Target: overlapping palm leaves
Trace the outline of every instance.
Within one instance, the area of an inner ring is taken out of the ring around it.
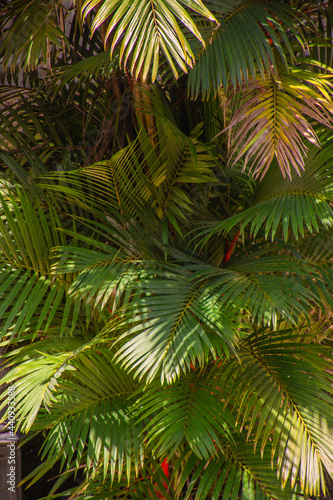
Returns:
[[[311,19],[302,10],[291,7],[285,2],[238,1],[228,2],[221,1],[204,4],[200,2],[152,2],[139,1],[135,4],[87,0],[65,8],[60,2],[47,15],[41,2],[11,2],[2,12],[4,35],[2,46],[2,66],[5,73],[10,69],[22,81],[21,66],[26,71],[35,68],[37,63],[46,58],[49,72],[56,84],[51,90],[57,93],[62,89],[61,99],[68,97],[71,104],[65,117],[65,122],[48,109],[42,109],[45,118],[37,118],[35,109],[40,89],[34,88],[32,92],[23,91],[15,119],[2,111],[4,127],[19,125],[7,144],[16,147],[22,129],[24,142],[45,151],[44,160],[54,149],[58,151],[63,137],[69,145],[80,128],[78,121],[83,121],[83,134],[93,137],[92,146],[95,156],[97,149],[102,149],[99,158],[125,144],[129,131],[127,126],[119,133],[119,110],[124,89],[136,89],[139,81],[154,81],[157,76],[164,82],[163,74],[169,67],[176,77],[188,67],[194,66],[189,75],[188,86],[191,96],[208,95],[230,87],[241,91],[233,101],[234,116],[227,125],[231,132],[231,161],[242,157],[253,160],[252,169],[257,174],[264,174],[275,156],[283,173],[290,176],[293,169],[297,171],[304,167],[303,159],[309,140],[317,142],[312,121],[330,126],[332,122],[332,107],[329,78],[325,56],[320,63],[313,58],[326,49],[330,20],[329,9],[311,11]],[[60,37],[51,36],[45,46],[46,35],[39,30],[43,14],[47,21],[44,25],[60,29]],[[14,59],[10,59],[13,37],[18,39],[21,45],[16,49]],[[104,54],[95,40],[111,39]],[[90,26],[94,34],[87,59],[87,35]],[[124,74],[110,77],[110,73],[117,65],[126,70]],[[306,66],[309,62],[320,67],[320,73],[310,73]],[[29,29],[23,33],[19,15],[25,15]],[[7,102],[11,93],[17,94],[15,88],[3,91]],[[108,95],[113,87],[118,88],[110,104]],[[107,68],[108,77],[101,84],[102,72]],[[83,36],[82,47],[78,50],[80,31]],[[304,70],[299,67],[301,55],[304,61]],[[90,113],[85,114],[87,95]],[[34,135],[31,129],[34,125],[40,132]],[[97,132],[101,124],[104,139]],[[111,62],[107,61],[111,43]],[[132,75],[128,82],[127,68]],[[32,21],[37,10],[36,24]],[[112,147],[106,145],[112,139]],[[69,89],[64,87],[70,82]]]
[[[317,24],[284,2],[236,1],[205,3],[221,25],[203,20],[210,17],[199,2],[139,2],[131,3],[92,1],[77,2],[78,9],[97,31],[109,34],[115,57],[110,64],[104,54],[89,54],[86,28],[80,50],[70,56],[64,38],[54,39],[62,64],[78,55],[79,63],[54,70],[57,93],[79,109],[88,94],[91,114],[100,124],[108,105],[109,73],[118,64],[116,43],[120,44],[119,62],[136,78],[164,80],[167,59],[175,76],[193,65],[193,53],[199,62],[189,74],[191,95],[207,94],[207,107],[223,118],[209,95],[230,84],[238,88],[244,83],[265,96],[258,112],[269,115],[271,103],[266,91],[275,80],[284,81],[280,119],[268,125],[272,136],[282,130],[286,103],[293,102],[294,117],[306,108],[309,124],[297,119],[288,148],[280,151],[276,141],[274,154],[292,180],[282,178],[276,160],[235,140],[235,154],[248,148],[249,162],[241,175],[238,164],[228,176],[224,167],[223,139],[221,156],[200,142],[200,125],[188,137],[177,127],[166,104],[170,90],[160,87],[167,100],[159,105],[156,96],[149,96],[156,125],[155,136],[140,130],[135,140],[108,159],[103,149],[99,163],[61,175],[48,176],[41,160],[22,153],[20,164],[7,154],[1,157],[8,169],[1,187],[1,329],[3,345],[9,346],[8,361],[13,368],[4,380],[16,383],[17,417],[23,431],[46,432],[42,465],[29,478],[35,481],[57,462],[63,471],[52,493],[74,472],[82,483],[71,492],[81,499],[129,498],[206,499],[287,499],[317,494],[325,489],[324,474],[332,475],[332,333],[315,320],[332,309],[332,163],[331,140],[316,124],[331,125],[329,70],[325,75],[293,66],[304,47],[307,27]],[[72,125],[61,136],[43,124],[58,124],[59,118],[39,112],[35,87],[20,96],[16,88],[2,91],[18,99],[19,105],[4,110],[12,132],[18,121],[18,133],[3,140],[6,149],[35,146],[71,144]],[[13,60],[30,69],[56,52],[39,50],[45,32],[29,22],[19,53],[32,56]],[[236,128],[256,113],[243,93],[235,106],[240,110],[229,123]],[[6,23],[23,9],[34,10],[39,2],[13,2]],[[166,32],[162,53],[142,49]],[[255,182],[249,172],[261,172],[271,163],[262,182]],[[321,143],[322,149],[299,141],[302,135]],[[318,16],[319,34],[331,25]],[[161,462],[169,458],[169,479],[162,471]],[[11,40],[7,37],[2,54],[8,59]],[[257,140],[268,127],[264,119],[264,127],[252,134]],[[49,17],[46,30],[54,24],[56,8]],[[124,21],[138,21],[134,32]],[[301,178],[290,173],[305,166]],[[204,205],[200,186],[208,189]],[[127,18],[116,17],[127,7]],[[151,22],[154,12],[160,16],[156,24]],[[296,28],[299,19],[306,31]],[[14,35],[20,31],[14,19]],[[314,56],[314,40],[308,46]],[[311,65],[323,73],[323,65]],[[140,37],[135,46],[133,32]],[[31,40],[31,28],[37,30]]]
[[[297,239],[305,236],[308,232],[312,233],[318,231],[320,226],[328,230],[332,224],[332,210],[330,205],[332,193],[331,177],[332,159],[332,143],[329,135],[324,133],[319,136],[323,144],[321,150],[312,145],[305,161],[305,172],[300,176],[294,176],[292,181],[277,176],[277,164],[275,164],[259,184],[253,196],[252,207],[223,221],[210,224],[216,227],[207,231],[210,235],[224,230],[228,232],[235,226],[240,226],[241,230],[248,226],[250,232],[254,237],[264,229],[265,239],[270,235],[272,242],[277,234],[287,242],[291,235]]]
[[[81,7],[83,20],[96,10],[92,25],[93,31],[105,24],[105,40],[110,39],[111,58],[116,46],[120,44],[119,62],[122,67],[127,67],[136,80],[141,75],[144,82],[151,73],[151,80],[154,82],[160,70],[160,53],[162,53],[176,78],[179,76],[179,68],[186,73],[188,67],[193,67],[195,57],[184,31],[191,33],[203,44],[205,43],[199,29],[190,14],[199,14],[204,19],[215,21],[214,17],[201,0],[188,0],[180,2],[172,1],[146,1],[139,0],[131,3],[125,2],[109,2],[101,0],[87,0],[78,2]]]
[[[45,69],[54,59],[54,52],[60,52],[65,51],[68,47],[68,41],[65,32],[64,17],[67,13],[60,3],[50,1],[46,2],[39,1],[35,2],[25,1],[19,1],[7,2],[2,10],[2,17],[1,21],[3,32],[3,37],[1,47],[1,53],[4,67],[14,72],[18,68],[24,67],[29,70],[34,70],[43,65]]]
[[[68,285],[62,275],[55,279],[50,273],[50,255],[49,251],[51,247],[65,241],[64,235],[55,228],[61,228],[61,221],[54,206],[47,200],[40,202],[34,196],[34,202],[20,190],[15,194],[10,193],[8,189],[3,186],[4,193],[1,197],[1,294],[2,335],[20,335],[30,324],[30,333],[39,331],[42,326],[46,329],[54,322],[54,317],[62,308],[62,330],[64,330],[73,306],[70,302],[63,302]],[[79,311],[76,306],[76,318]],[[33,297],[32,302],[28,297]]]
[[[277,76],[271,75],[267,81],[256,80],[246,85],[243,92],[230,93],[229,105],[235,104],[231,120],[227,128],[230,132],[229,142],[230,146],[230,161],[236,162],[243,156],[245,169],[250,159],[251,168],[255,176],[259,175],[263,177],[269,168],[275,156],[283,176],[288,176],[291,180],[293,168],[299,176],[300,170],[304,168],[304,158],[307,151],[306,143],[312,143],[320,147],[319,140],[308,119],[331,128],[333,108],[331,98],[329,75],[325,74],[319,75],[308,70],[289,68],[288,73],[281,67]],[[310,82],[312,89],[307,88]]]
[[[126,134],[130,134],[131,126],[124,123],[124,115],[131,114],[131,100],[126,93],[120,103],[112,88],[110,74],[115,64],[110,61],[109,52],[103,52],[103,43],[98,35],[91,37],[89,27],[84,25],[80,31],[78,24],[79,20],[73,6],[52,4],[53,10],[49,12],[48,7],[37,2],[14,2],[1,11],[1,26],[4,32],[0,54],[2,67],[0,73],[0,141],[2,149],[19,159],[20,163],[24,164],[26,160],[21,148],[34,151],[45,164],[63,170],[68,165],[72,168],[85,163],[90,156],[104,157],[105,153],[110,154],[127,142]],[[42,68],[37,52],[45,45],[46,39],[38,30],[38,21],[46,17],[54,23],[58,22],[63,10],[66,44],[54,47],[53,43],[48,44],[47,64]],[[13,46],[11,37],[16,38],[26,46],[27,53],[21,54],[21,48],[16,44],[15,57],[8,61],[7,56]],[[22,23],[19,19],[22,14],[26,15],[26,23]],[[15,35],[15,29],[20,30],[24,24],[24,31],[20,34]],[[34,14],[39,8],[39,14],[34,25]],[[34,70],[35,64],[35,56],[40,68]],[[27,33],[30,29],[34,34]]]
[[[274,47],[287,67],[287,56],[295,57],[298,50],[302,48],[305,40],[297,26],[298,22],[304,22],[306,16],[295,10],[284,2],[269,2],[240,0],[228,1],[221,0],[206,3],[214,14],[219,24],[210,35],[206,50],[201,50],[197,58],[197,64],[189,74],[189,92],[196,97],[201,91],[205,97],[220,89],[222,85],[226,89],[231,80],[233,87],[257,78],[255,73],[259,72],[262,78],[266,78],[272,69],[276,68],[276,58],[274,54]],[[295,37],[297,41],[297,48],[293,47],[287,35]]]
[[[318,223],[296,230],[293,218],[284,223],[288,241],[267,246],[262,242],[245,244],[227,264],[217,267],[209,263],[210,252],[203,258],[200,248],[188,233],[187,219],[195,214],[186,193],[187,183],[213,180],[215,164],[197,141],[170,133],[171,127],[155,145],[144,135],[109,161],[40,182],[28,193],[3,187],[2,216],[4,275],[2,305],[7,321],[1,326],[5,344],[9,334],[17,338],[18,345],[8,358],[15,367],[5,380],[16,381],[18,418],[26,430],[50,429],[44,448],[45,463],[36,473],[36,479],[59,460],[67,477],[72,469],[80,473],[83,483],[77,490],[82,498],[113,498],[120,493],[139,499],[162,491],[165,498],[247,498],[250,490],[255,498],[291,498],[292,492],[316,494],[324,487],[324,470],[331,474],[332,445],[330,435],[332,426],[329,370],[332,362],[330,340],[321,346],[309,331],[310,308],[325,306],[332,292],[316,259],[301,260],[298,256],[310,247],[305,238],[315,238],[319,225],[328,239],[330,232],[330,212],[317,215]],[[311,184],[312,196],[330,197],[329,168],[331,157],[328,149],[312,155],[305,177],[289,188],[297,197],[297,183]],[[167,456],[170,464],[170,492],[164,491],[165,476],[158,464]],[[263,196],[278,207],[280,201],[275,192],[261,191],[261,184],[255,197],[264,204]],[[275,207],[273,242],[283,229],[280,211]],[[176,155],[163,162],[163,145],[173,143]],[[254,224],[257,240],[265,231],[266,218]],[[24,331],[36,339],[32,344],[19,346]],[[226,231],[246,219],[246,215],[222,229]],[[33,302],[28,301],[29,292],[39,286]],[[309,320],[308,326],[297,329],[302,317]],[[65,206],[72,214],[72,223],[63,215]],[[192,177],[182,175],[191,161]],[[311,218],[311,205],[303,205],[303,211]],[[57,207],[51,201],[55,189],[59,199]],[[172,209],[173,196],[178,196],[177,210]],[[288,320],[290,326],[278,327],[282,319]],[[172,220],[176,221],[179,231],[172,231]],[[19,230],[28,243],[22,246]],[[327,256],[325,272],[331,273]],[[290,229],[300,241],[290,236]]]

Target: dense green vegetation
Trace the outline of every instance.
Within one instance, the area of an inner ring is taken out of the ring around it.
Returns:
[[[1,341],[10,371],[2,381],[16,385],[16,423],[28,438],[43,434],[42,464],[27,480],[37,481],[56,464],[61,473],[48,498],[55,498],[68,477],[76,478],[70,499],[290,500],[320,496],[333,472],[333,341],[331,324],[333,301],[333,194],[332,7],[325,1],[188,0],[12,0],[1,6],[0,167],[0,295]],[[1,396],[5,408],[7,394]]]

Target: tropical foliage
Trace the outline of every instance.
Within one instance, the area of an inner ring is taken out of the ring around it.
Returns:
[[[42,463],[25,481],[37,482],[54,466],[61,473],[47,496],[80,499],[288,500],[321,496],[333,475],[333,342],[331,324],[333,304],[333,194],[332,7],[326,1],[188,0],[86,0],[67,1],[13,0],[1,8],[0,163],[0,294],[1,342],[10,371],[1,381],[15,385],[17,425],[25,440],[43,434]],[[72,476],[72,489],[62,484]],[[6,408],[7,394],[2,394],[2,408]]]

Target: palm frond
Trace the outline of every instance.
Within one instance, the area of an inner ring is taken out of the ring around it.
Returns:
[[[320,264],[327,264],[329,265],[332,260],[333,256],[333,235],[331,229],[327,230],[321,229],[317,234],[311,235],[303,239],[300,243],[297,248],[300,253],[313,262],[317,262]]]
[[[271,65],[276,70],[276,58],[274,54],[274,48],[286,66],[288,54],[292,59],[295,54],[286,32],[287,31],[296,38],[301,48],[304,40],[300,32],[296,27],[299,21],[293,8],[282,2],[269,3],[258,1],[237,1],[231,3],[227,1],[219,1],[217,2],[208,2],[207,6],[211,9],[219,23],[218,27],[214,30],[206,44],[206,49],[201,51],[196,64],[189,74],[188,84],[190,93],[193,97],[197,97],[200,91],[205,96],[220,89],[222,85],[227,90],[231,79],[233,88],[257,78],[257,71],[263,80],[271,73]]]
[[[85,0],[82,6],[82,16],[84,20],[97,7],[92,25],[92,33],[106,23],[105,41],[110,37],[111,59],[116,46],[120,45],[119,64],[126,68],[128,65],[131,73],[137,80],[141,73],[144,82],[151,70],[151,81],[155,81],[158,74],[160,63],[160,52],[162,52],[169,64],[175,77],[178,77],[177,65],[183,71],[187,72],[187,67],[193,66],[194,56],[182,28],[192,32],[204,45],[204,41],[196,25],[188,12],[193,11],[214,22],[214,17],[200,0],[195,0],[178,2],[172,1],[168,2],[156,1],[152,2],[137,0],[132,4],[118,1],[111,4],[105,1]]]
[[[280,314],[293,323],[297,323],[299,316],[306,317],[308,313],[308,307],[309,301],[316,301],[316,295],[297,279],[297,275],[304,276],[316,275],[316,269],[306,268],[303,263],[286,257],[270,256],[264,249],[248,255],[232,259],[226,268],[217,268],[206,265],[191,266],[194,271],[193,279],[202,286],[201,290],[202,300],[215,305],[220,308],[235,307],[243,311],[244,317],[247,313],[258,323],[276,324]]]
[[[175,492],[171,484],[166,487],[166,477],[158,461],[151,456],[147,456],[145,462],[145,466],[139,468],[139,476],[132,472],[129,482],[124,475],[122,479],[112,483],[103,479],[102,471],[98,469],[95,474],[83,479],[80,486],[68,489],[61,495],[84,496],[85,500],[108,500],[121,498],[125,500],[142,500],[143,498],[173,500],[175,497]],[[55,492],[71,474],[71,471],[61,473],[57,482],[51,489],[50,494],[54,494]],[[34,476],[34,472],[29,475],[29,479]]]
[[[219,385],[229,384],[230,403],[238,412],[238,422],[240,430],[246,430],[248,440],[254,443],[254,449],[260,445],[262,455],[266,447],[271,446],[272,466],[274,457],[278,455],[278,474],[284,487],[289,479],[293,488],[299,480],[302,490],[307,494],[318,494],[321,487],[325,489],[323,467],[332,475],[332,459],[333,443],[331,435],[333,422],[332,417],[332,402],[329,396],[330,379],[328,371],[332,366],[332,358],[330,349],[315,342],[312,335],[290,330],[271,331],[262,329],[245,338],[241,343],[239,353],[239,362],[235,359],[224,369]]]
[[[212,172],[216,164],[211,152],[194,137],[188,137],[184,134],[179,132],[178,128],[168,120],[160,120],[155,146],[147,135],[142,129],[137,139],[114,155],[110,159],[99,162],[77,172],[61,174],[62,180],[73,187],[72,189],[53,186],[59,193],[62,189],[77,202],[80,198],[84,200],[91,199],[90,192],[95,194],[95,204],[101,206],[106,203],[110,205],[110,210],[117,207],[125,214],[131,214],[131,218],[139,215],[138,211],[154,211],[159,219],[167,218],[178,231],[180,222],[184,223],[187,217],[193,210],[193,199],[191,199],[190,188],[193,184],[202,184],[206,182],[217,182]]]
[[[11,382],[15,384],[16,398],[18,404],[17,423],[21,428],[23,432],[29,431],[35,420],[39,412],[42,405],[49,411],[51,406],[58,400],[54,394],[58,383],[58,379],[64,371],[69,371],[74,369],[70,363],[71,353],[65,352],[51,354],[53,355],[35,356],[32,360],[31,352],[28,361],[27,356],[23,357],[20,348],[18,356],[15,352],[10,357],[20,358],[21,363],[12,369],[9,375],[3,378],[4,383]],[[80,345],[74,341],[73,343],[77,349]],[[7,404],[6,399],[2,404],[2,408]]]
[[[257,79],[247,84],[243,92],[238,92],[236,99],[232,93],[228,104],[233,106],[233,114],[229,126],[224,130],[229,130],[230,157],[229,161],[236,163],[240,158],[244,157],[244,170],[249,162],[249,169],[254,175],[264,177],[275,157],[284,178],[286,174],[291,180],[293,168],[299,176],[301,170],[305,170],[305,161],[308,141],[319,147],[320,143],[311,123],[316,122],[329,128],[332,127],[333,106],[331,96],[332,85],[329,80],[329,74],[318,74],[305,69],[279,67],[277,76],[272,75],[264,80]]]
[[[198,363],[202,367],[210,355],[216,356],[223,353],[228,356],[233,350],[238,337],[237,328],[238,322],[233,308],[222,308],[210,297],[201,299],[199,286],[191,280],[191,274],[175,267],[170,268],[164,271],[156,269],[143,272],[137,283],[133,283],[132,288],[135,294],[126,307],[125,315],[121,327],[125,332],[120,336],[118,341],[125,341],[118,351],[117,358],[129,370],[141,379],[145,377],[150,383],[156,376],[160,376],[162,383],[170,383],[178,378],[184,372],[190,370],[192,364]]]
[[[122,255],[121,250],[113,248],[109,245],[105,245],[107,252],[103,255],[101,252],[80,247],[67,247],[57,248],[57,256],[59,260],[54,269],[55,274],[60,273],[71,273],[81,271],[78,276],[74,279],[72,284],[68,291],[69,295],[84,301],[87,305],[91,304],[95,308],[107,309],[114,314],[124,299],[125,292],[130,293],[131,286],[140,276],[145,265],[142,261],[129,260],[126,256]],[[97,243],[100,251],[101,245]]]
[[[23,1],[15,1],[6,3],[6,7],[1,9],[1,24],[4,35],[2,42],[1,51],[2,64],[5,70],[9,69],[13,71],[24,68],[29,71],[38,68],[41,64],[47,67],[52,57],[51,53],[55,50],[62,51],[69,44],[64,32],[57,24],[57,10],[63,10],[64,6],[55,4],[51,1],[33,1],[25,0]],[[24,22],[21,21],[24,15]]]
[[[205,229],[202,234],[206,235],[204,240],[217,233],[222,232],[228,233],[233,228],[238,226],[242,232],[248,225],[250,234],[255,237],[259,234],[264,234],[265,239],[270,235],[272,241],[277,235],[287,241],[293,236],[297,239],[304,238],[309,230],[312,234],[323,228],[327,230],[332,226],[332,210],[330,204],[332,197],[331,172],[332,164],[332,142],[328,135],[324,134],[320,136],[322,143],[322,149],[312,146],[305,161],[305,170],[300,177],[295,176],[291,181],[278,176],[278,167],[274,164],[257,186],[252,202],[253,206],[224,220],[205,224],[213,226],[213,229]]]
[[[17,365],[2,381],[15,383],[17,407],[17,423],[22,425],[23,431],[32,428],[33,431],[49,429],[48,439],[42,454],[42,459],[48,457],[44,469],[60,460],[61,469],[73,465],[77,471],[84,462],[89,476],[94,477],[97,470],[102,471],[104,480],[111,473],[112,481],[116,477],[121,480],[124,472],[129,480],[133,466],[137,473],[143,458],[142,438],[138,438],[143,427],[130,416],[130,409],[133,403],[133,394],[136,387],[131,378],[111,362],[111,352],[96,339],[86,343],[80,337],[60,341],[55,337],[39,342],[38,352],[35,346],[24,347],[11,354],[11,362]]]
[[[105,75],[109,76],[114,67],[115,61],[111,61],[107,51],[104,51],[86,58],[70,65],[66,65],[54,68],[51,75],[49,75],[54,85],[51,90],[58,91],[67,84],[75,80],[75,85],[77,86],[83,83],[88,84],[88,79],[93,77],[96,79]]]
[[[213,455],[209,461],[198,461],[196,455],[186,450],[180,457],[179,463],[184,460],[186,464],[180,475],[178,485],[178,492],[184,491],[186,483],[188,483],[184,499],[205,500],[249,500],[272,500],[278,498],[282,500],[289,500],[295,492],[290,487],[282,488],[276,476],[276,472],[272,470],[268,453],[260,459],[254,456],[252,447],[239,435],[235,435],[235,444],[226,448],[225,454]]]
[[[40,160],[45,164],[61,160],[72,152],[75,155],[80,148],[76,146],[80,141],[79,131],[81,127],[81,114],[71,112],[69,107],[59,115],[59,100],[47,101],[44,90],[31,89],[19,86],[15,87],[3,86],[0,90],[1,109],[0,114],[0,143],[4,152],[19,159],[23,165],[26,160],[25,155],[22,149],[39,154]]]
[[[317,5],[317,11],[312,12],[312,19],[317,29],[318,37],[315,39],[309,41],[310,54],[313,60],[316,60],[329,67],[333,67],[333,53],[331,41],[332,28],[333,18],[331,9],[327,6],[323,5]]]
[[[67,327],[66,323],[71,322],[71,328],[74,329],[79,316],[80,302],[75,303],[71,297],[66,298],[70,282],[66,282],[65,277],[59,274],[56,279],[52,274],[51,269],[50,252],[53,247],[66,242],[65,234],[59,231],[62,225],[56,209],[51,203],[45,200],[41,202],[17,190],[17,196],[9,193],[0,196],[1,209],[2,217],[0,223],[2,237],[0,242],[1,262],[1,290],[0,313],[3,320],[1,328],[2,337],[9,333],[11,337],[22,334],[29,324],[35,335],[42,328],[47,329],[56,317],[63,333]]]
[[[234,417],[224,408],[224,404],[219,399],[219,392],[216,386],[216,380],[209,378],[209,370],[197,371],[190,373],[170,386],[161,387],[159,383],[153,383],[148,386],[144,394],[136,403],[137,412],[141,419],[146,419],[149,415],[149,421],[145,428],[148,443],[152,445],[160,457],[168,456],[169,461],[175,452],[185,441],[199,458],[207,460],[215,454],[221,447],[220,438],[225,447],[227,441],[233,440],[232,433],[234,426]]]

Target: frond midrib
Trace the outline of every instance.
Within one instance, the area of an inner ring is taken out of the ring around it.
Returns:
[[[319,464],[321,464],[321,454],[313,438],[312,434],[309,429],[296,403],[290,394],[286,387],[276,375],[276,374],[265,362],[261,357],[254,353],[250,348],[246,348],[246,345],[242,344],[241,348],[248,353],[251,357],[258,361],[259,365],[263,367],[280,390],[281,394],[287,397],[290,404],[289,408],[291,406],[301,422],[301,423],[308,438],[311,442],[316,454],[317,458]]]

